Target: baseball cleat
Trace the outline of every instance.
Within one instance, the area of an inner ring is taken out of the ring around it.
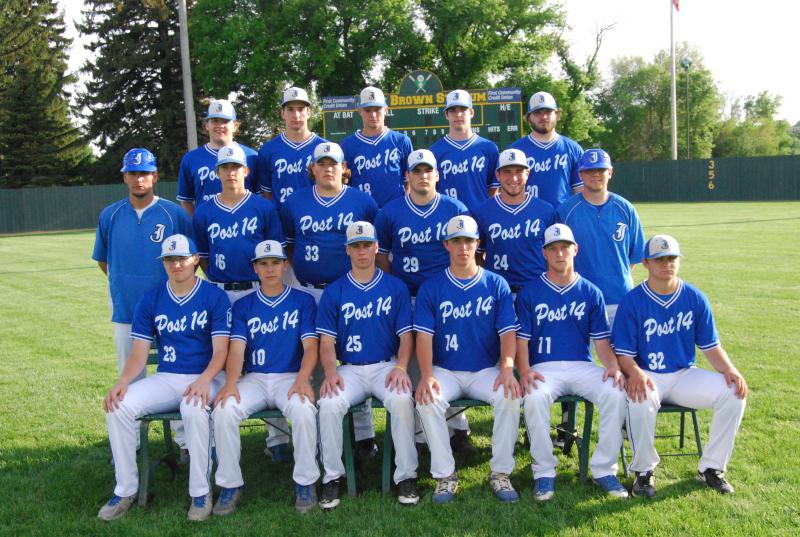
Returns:
[[[455,429],[453,435],[450,439],[451,448],[454,453],[459,453],[470,457],[478,454],[478,450],[471,442],[468,432],[465,430],[461,430]]]
[[[419,495],[417,486],[417,482],[415,478],[409,478],[398,483],[398,502],[404,505],[414,505],[418,503],[419,499]]]
[[[727,481],[724,476],[724,472],[720,470],[708,468],[702,472],[698,471],[697,476],[697,480],[706,484],[708,487],[713,489],[722,494],[729,494],[734,492],[734,488]]]
[[[137,499],[137,495],[136,494],[126,497],[122,497],[115,495],[99,510],[97,517],[106,521],[111,521],[121,517],[130,509]]]
[[[433,503],[440,504],[444,504],[449,503],[453,500],[458,489],[458,478],[456,473],[453,473],[452,475],[442,478],[436,480],[436,486],[432,496]]]
[[[228,515],[234,512],[241,500],[243,487],[230,488],[221,488],[219,497],[213,508],[213,514],[216,516],[223,516]]]
[[[328,510],[337,507],[340,503],[340,479],[336,479],[323,484],[322,494],[319,503],[320,508]]]
[[[318,504],[318,500],[316,490],[316,484],[306,485],[300,485],[295,482],[295,490],[296,494],[295,509],[298,513],[306,513],[315,509]]]
[[[551,499],[554,495],[555,481],[555,477],[542,477],[534,480],[533,494],[534,500],[543,502]]]
[[[187,516],[188,520],[193,521],[202,521],[208,519],[212,513],[213,503],[213,499],[210,490],[206,495],[195,497],[193,497]]]
[[[647,472],[636,472],[634,482],[631,490],[632,496],[651,498],[656,495],[655,479],[652,471]]]
[[[366,438],[356,442],[356,457],[360,460],[376,457],[379,451],[379,449],[373,438]]]
[[[602,488],[608,495],[619,498],[628,498],[628,492],[615,475],[609,475],[594,480],[594,482]]]
[[[289,448],[289,443],[283,443],[271,447],[265,448],[264,453],[272,458],[273,462],[288,463],[293,462],[293,452]]]
[[[491,472],[489,478],[489,482],[496,497],[502,502],[516,502],[519,500],[519,496],[512,485],[508,474],[497,472]]]

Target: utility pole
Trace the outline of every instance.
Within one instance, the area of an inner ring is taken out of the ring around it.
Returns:
[[[179,27],[180,29],[180,42],[182,73],[183,91],[185,106],[185,115],[187,130],[187,143],[189,151],[198,147],[197,134],[197,130],[191,75],[187,10],[185,0],[178,0]]]

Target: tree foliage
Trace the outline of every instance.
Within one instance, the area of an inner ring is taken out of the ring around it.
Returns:
[[[795,154],[798,141],[788,121],[775,119],[782,99],[778,96],[774,96],[765,91],[755,96],[747,96],[743,104],[738,99],[731,104],[729,117],[723,121],[715,140],[714,157],[741,156],[739,157],[783,155]]]

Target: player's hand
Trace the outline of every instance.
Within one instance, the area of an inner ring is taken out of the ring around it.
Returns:
[[[299,396],[301,402],[304,402],[307,397],[309,401],[312,405],[315,401],[314,389],[308,379],[297,379],[288,392],[287,397],[290,400],[294,394]]]
[[[745,380],[735,367],[723,372],[726,383],[729,387],[734,386],[736,391],[736,394],[739,399],[745,399],[750,391]]]
[[[648,399],[648,387],[651,391],[655,390],[655,386],[651,378],[638,368],[637,371],[627,379],[627,395],[630,400],[636,402],[641,402]]]
[[[421,404],[434,403],[436,396],[441,394],[441,387],[438,381],[432,375],[427,377],[420,379],[416,392],[415,397],[417,404]]]
[[[327,373],[320,387],[320,397],[329,397],[331,398],[339,394],[339,390],[343,390],[345,387],[344,382],[338,372],[334,372],[329,375]]]
[[[624,376],[619,368],[615,368],[611,369],[606,368],[603,375],[603,382],[607,381],[609,378],[612,379],[612,387],[618,387],[620,391],[624,391],[626,382]]]
[[[520,381],[521,387],[525,393],[532,393],[533,390],[538,389],[538,386],[536,381],[545,382],[545,378],[540,372],[529,369],[526,373],[520,375]]]
[[[223,387],[217,395],[214,400],[213,407],[218,405],[224,408],[225,404],[230,397],[234,397],[237,403],[241,402],[240,394],[238,388],[238,383],[230,384],[227,381]]]
[[[119,408],[120,404],[124,397],[128,389],[128,384],[120,381],[111,388],[103,399],[103,408],[106,413],[111,412]]]
[[[406,393],[411,391],[411,381],[406,371],[399,367],[395,367],[386,375],[385,386],[391,391],[395,391],[398,393]]]
[[[210,392],[210,382],[205,380],[201,377],[200,377],[189,385],[184,392],[185,399],[187,404],[192,404],[195,406],[201,406],[198,404],[202,402],[202,406],[207,406],[211,403]]]
[[[492,391],[496,391],[501,385],[504,390],[504,398],[518,399],[521,395],[521,389],[519,383],[515,377],[513,372],[513,368],[508,367],[508,368],[501,369],[496,379]]]

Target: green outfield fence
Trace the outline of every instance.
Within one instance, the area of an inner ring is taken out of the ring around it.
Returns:
[[[622,162],[615,164],[614,176],[610,185],[611,190],[634,202],[686,202],[800,200],[800,156],[781,157],[733,158],[702,160]],[[126,195],[126,188],[121,181],[115,185],[108,185],[0,190],[0,234],[53,231],[94,228],[101,209]],[[162,181],[157,184],[157,195],[175,201],[177,183]]]

